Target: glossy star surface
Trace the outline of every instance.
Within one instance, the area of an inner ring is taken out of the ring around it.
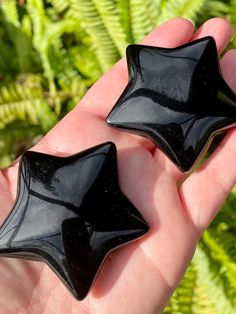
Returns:
[[[63,158],[30,151],[26,152],[21,159],[18,187],[18,196],[15,204],[10,214],[0,229],[0,255],[10,257],[18,257],[46,262],[63,281],[76,298],[83,299],[87,294],[92,285],[102,263],[106,255],[114,249],[145,234],[148,230],[148,225],[137,210],[120,191],[117,172],[116,148],[113,143],[105,143],[75,155]]]
[[[110,125],[147,137],[154,143],[183,171],[189,171],[208,146],[210,140],[215,134],[236,123],[236,96],[223,79],[220,71],[215,40],[209,36],[172,49],[161,48],[139,45],[130,45],[127,49],[127,58],[129,74],[129,82],[123,93],[108,116],[107,121]]]

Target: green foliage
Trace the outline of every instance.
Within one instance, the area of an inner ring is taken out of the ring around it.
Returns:
[[[121,24],[123,28],[127,38],[127,40],[129,43],[133,42],[133,38],[131,24],[131,19],[130,21],[131,16],[131,12],[130,1],[128,0],[115,0],[116,5]]]
[[[28,148],[34,144],[40,138],[43,131],[41,127],[37,125],[32,125],[27,122],[23,121],[14,121],[14,123],[8,124],[4,129],[0,129],[0,148],[1,152],[0,167],[3,168],[7,167],[15,158],[15,153],[16,151],[20,154],[24,152]]]
[[[231,0],[229,4],[229,11],[228,11],[230,18],[231,16],[231,21],[232,23],[235,27],[236,29],[236,13],[235,15],[236,9],[236,0]],[[234,34],[233,43],[234,48],[236,45],[236,34]]]
[[[19,143],[24,142],[27,148],[28,146],[26,139],[30,140],[37,135],[46,132],[54,125],[57,120],[57,115],[48,107],[49,96],[43,92],[42,84],[39,76],[30,75],[32,76],[22,76],[18,78],[18,81],[0,86],[0,145],[2,158],[0,160],[0,167],[7,166],[15,156],[15,152],[13,148],[18,151],[21,146]]]
[[[98,7],[94,4],[100,1],[84,0],[71,0],[71,4],[70,8],[67,13],[67,16],[71,16],[77,19],[83,30],[87,33],[90,40],[91,45],[96,53],[96,56],[100,64],[103,71],[106,71],[117,59],[119,55],[117,48],[111,37],[102,17],[99,13],[97,8]]]
[[[169,305],[165,309],[164,313],[179,314],[208,314],[221,314],[223,313],[232,314],[236,313],[236,240],[235,236],[236,230],[236,188],[234,188],[221,210],[208,229],[203,235],[191,264],[177,290],[173,295]]]
[[[207,1],[205,0],[175,0],[165,0],[161,1],[161,7],[160,14],[158,18],[158,24],[159,24],[167,20],[176,16],[181,16],[186,18],[195,19],[196,15]]]
[[[227,17],[236,28],[236,0],[77,0],[0,0],[0,163],[0,167],[7,167],[13,159],[34,143],[71,109],[76,105],[88,88],[124,54],[127,44],[140,41],[144,36],[158,25],[168,19],[178,16],[186,17],[194,20],[197,26],[209,18],[215,16]],[[164,312],[170,314],[227,314],[236,313],[236,245],[235,241],[236,225],[236,191],[234,190],[213,222],[202,238],[192,262],[181,283]],[[236,46],[236,35],[230,44]]]
[[[139,0],[130,0],[130,12],[132,29],[133,37],[135,42],[138,42],[149,32],[157,25],[157,15],[158,7],[156,6],[154,1],[150,0],[145,1]]]
[[[26,85],[18,83],[11,84],[7,86],[2,86],[0,90],[0,129],[2,129],[7,125],[17,120],[23,121],[27,120],[28,123],[35,125],[39,124],[43,130],[47,130],[56,122],[56,118],[55,114],[51,111],[42,93],[42,89],[38,81],[33,81],[31,86],[27,81]]]

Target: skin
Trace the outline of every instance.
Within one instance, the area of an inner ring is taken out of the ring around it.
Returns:
[[[112,141],[118,146],[118,163],[121,186],[124,193],[141,212],[150,225],[150,233],[142,239],[122,247],[109,255],[88,297],[82,302],[76,301],[48,267],[42,263],[4,258],[0,258],[0,306],[2,314],[59,313],[100,313],[139,314],[160,313],[181,279],[193,255],[198,240],[218,211],[236,181],[236,129],[231,129],[219,147],[199,169],[187,178],[150,142],[146,139],[110,128],[104,121],[106,116],[127,84],[127,74],[126,63],[124,59],[119,62],[91,88],[79,105],[52,129],[32,150],[63,156],[73,154],[103,142]],[[156,29],[144,39],[143,44],[167,47],[174,47],[200,37],[211,35],[215,38],[220,54],[228,43],[233,33],[232,27],[223,19],[216,18],[205,22],[194,34],[194,27],[190,21],[183,19],[170,20]],[[1,205],[0,220],[4,220],[13,205],[16,193],[18,160],[10,168],[0,173]],[[231,87],[236,90],[236,50],[231,50],[225,54],[221,61],[222,74]]]

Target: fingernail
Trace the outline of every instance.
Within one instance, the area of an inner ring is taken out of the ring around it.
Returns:
[[[195,28],[195,21],[191,20],[193,19],[187,18],[186,18],[188,21],[192,23]]]

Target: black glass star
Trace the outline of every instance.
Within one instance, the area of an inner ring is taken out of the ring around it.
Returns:
[[[10,257],[17,257],[43,261],[47,263],[52,269],[63,281],[76,298],[83,299],[87,294],[93,283],[101,265],[109,252],[116,248],[145,234],[148,230],[148,225],[138,211],[122,193],[119,187],[117,169],[116,148],[113,143],[105,143],[75,155],[63,158],[30,151],[25,153],[21,160],[19,176],[18,195],[14,208],[0,229],[0,255]]]
[[[127,58],[129,74],[129,83],[107,118],[107,122],[111,125],[146,137],[156,144],[182,171],[189,171],[208,146],[212,137],[217,133],[230,126],[236,122],[236,96],[223,79],[220,71],[215,40],[209,36],[172,49],[161,48],[139,45],[130,45],[127,49]]]

